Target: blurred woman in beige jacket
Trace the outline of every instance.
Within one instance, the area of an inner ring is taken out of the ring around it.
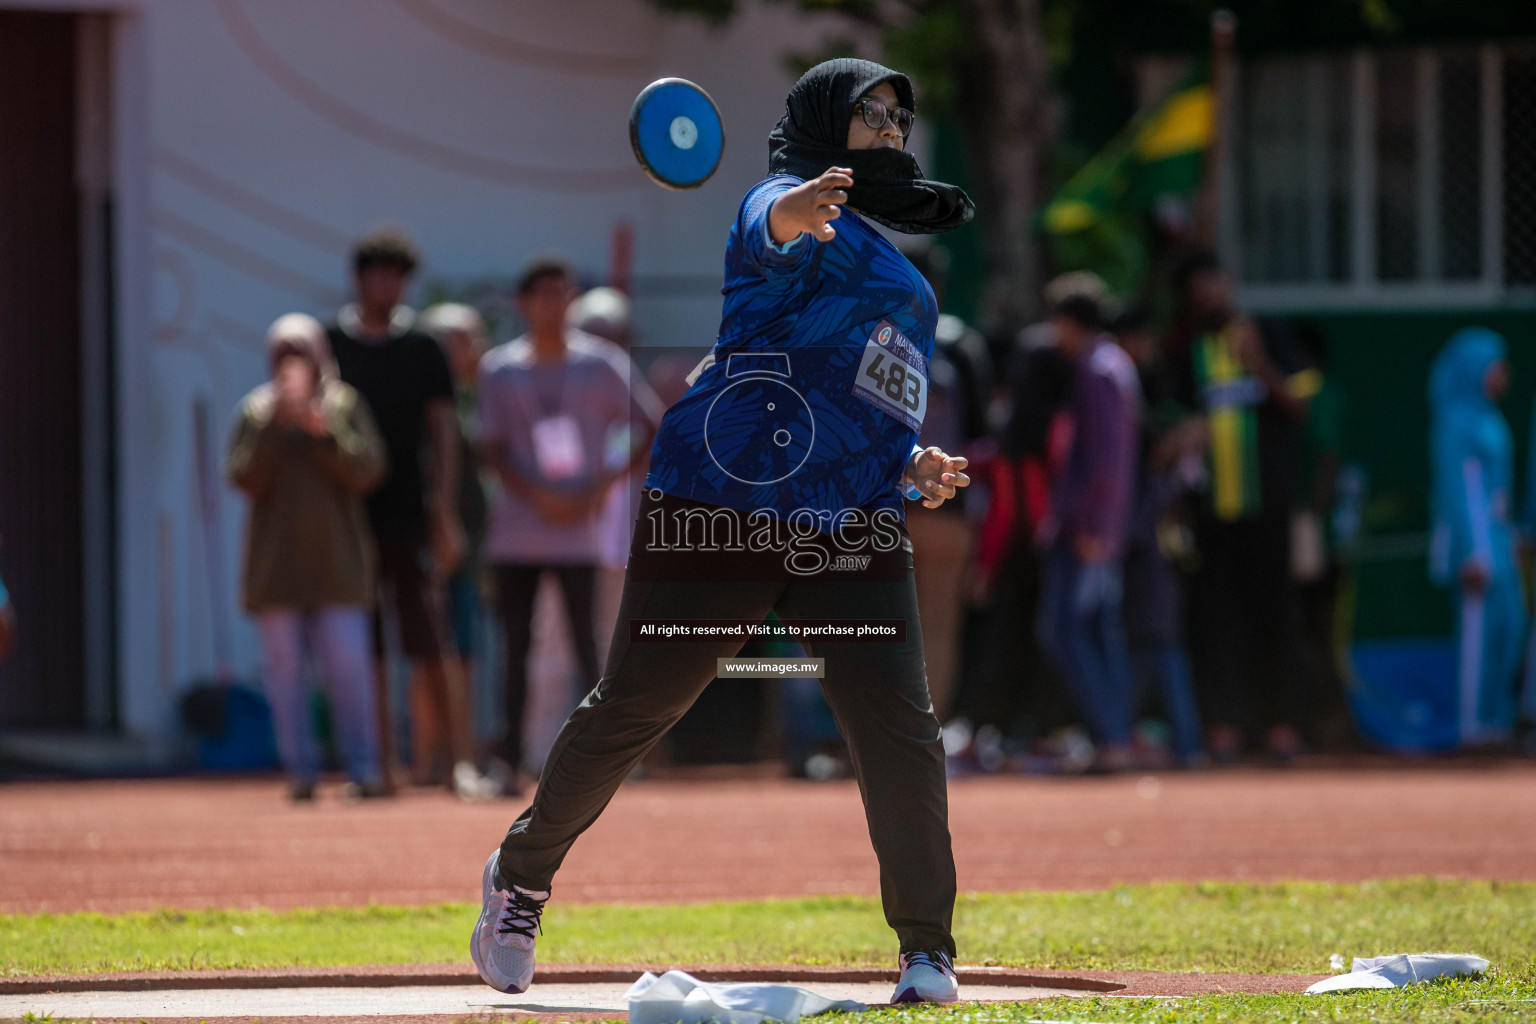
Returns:
[[[322,325],[307,314],[290,314],[278,319],[267,334],[272,380],[250,391],[237,410],[225,473],[250,499],[242,575],[242,605],[256,618],[264,653],[263,678],[279,749],[295,800],[311,800],[320,766],[310,723],[303,671],[306,635],[327,679],[336,740],[359,796],[383,795],[368,609],[373,591],[372,549],[362,498],[382,480],[386,469],[385,448],[365,403],[354,389],[339,380]]]

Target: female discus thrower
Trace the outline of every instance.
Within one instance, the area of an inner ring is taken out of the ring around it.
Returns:
[[[727,241],[723,314],[719,337],[688,392],[666,413],[654,443],[617,623],[603,677],[566,722],[544,766],[536,796],[487,861],[471,953],[482,978],[498,990],[521,993],[533,980],[535,939],[554,876],[573,841],[594,822],[627,775],[716,675],[717,659],[737,655],[742,638],[649,641],[640,624],[701,620],[759,622],[773,610],[784,622],[897,623],[893,638],[806,640],[807,652],[824,659],[823,689],[849,747],[880,869],[883,910],[901,945],[896,1002],[956,1000],[951,923],[955,891],[941,732],[928,692],[902,495],[934,509],[968,482],[965,459],[916,446],[938,313],[933,293],[914,267],[867,219],[913,234],[946,231],[969,221],[975,209],[960,188],[927,180],[903,146],[912,123],[913,92],[907,77],[872,62],[842,58],[817,65],[795,84],[770,141],[769,177],[748,191]]]

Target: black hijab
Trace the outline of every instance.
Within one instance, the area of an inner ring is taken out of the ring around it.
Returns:
[[[787,173],[806,180],[817,177],[833,166],[851,168],[855,184],[850,188],[848,204],[858,212],[896,230],[908,233],[935,233],[951,230],[973,219],[974,205],[964,191],[953,185],[926,180],[914,157],[903,150],[884,148],[849,150],[846,146],[849,125],[858,99],[883,82],[892,83],[900,106],[915,110],[912,85],[905,75],[864,59],[840,58],[824,62],[806,72],[791,89],[786,101],[786,112],[770,135],[769,174]]]

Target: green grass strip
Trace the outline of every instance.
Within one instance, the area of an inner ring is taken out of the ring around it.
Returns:
[[[1478,953],[1502,968],[1525,964],[1536,947],[1536,884],[1413,879],[1352,884],[1160,884],[1082,893],[1038,892],[964,896],[957,905],[955,927],[961,963],[1078,969],[1328,973],[1328,956],[1443,951]],[[479,907],[452,904],[409,907],[334,908],[277,912],[258,910],[165,911],[116,915],[85,913],[0,916],[0,975],[468,961],[468,937]],[[896,946],[874,899],[837,898],[668,906],[561,904],[557,894],[547,911],[539,951],[543,962],[893,964]]]

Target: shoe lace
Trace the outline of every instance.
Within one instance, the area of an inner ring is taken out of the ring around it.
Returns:
[[[953,974],[952,961],[947,953],[941,950],[916,950],[903,955],[904,968],[909,969],[914,966],[922,965],[943,973]]]
[[[510,890],[499,893],[503,901],[496,930],[502,934],[518,934],[531,939],[536,934],[542,934],[541,914],[549,895],[538,897],[514,887]]]

